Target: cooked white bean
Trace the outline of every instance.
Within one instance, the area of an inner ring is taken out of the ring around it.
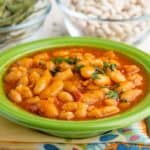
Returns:
[[[127,91],[122,94],[121,93],[121,98],[122,100],[126,100],[126,101],[130,102],[134,100],[136,99],[134,98],[136,98],[142,94],[142,90],[138,89],[131,89],[133,90],[129,90]]]

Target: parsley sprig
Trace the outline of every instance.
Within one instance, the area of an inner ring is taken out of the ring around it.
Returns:
[[[59,64],[60,63],[65,62],[71,65],[76,64],[78,60],[77,58],[69,58],[59,57],[55,57],[57,58],[53,58],[52,60],[55,64]]]
[[[114,90],[110,90],[106,95],[107,98],[118,99],[119,98],[119,94],[115,91]]]
[[[91,77],[94,81],[96,79],[100,79],[98,75],[98,73],[94,72],[91,76]]]
[[[74,70],[77,72],[79,72],[82,67],[84,67],[84,65],[83,64],[79,64],[77,65],[76,65]]]
[[[95,66],[95,72],[98,74],[104,74],[105,73],[104,70],[97,66]]]
[[[113,71],[117,68],[117,64],[106,62],[104,62],[103,65],[103,70],[106,71],[108,70],[106,69],[111,69],[109,70]]]

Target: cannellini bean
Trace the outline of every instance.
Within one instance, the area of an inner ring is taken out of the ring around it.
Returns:
[[[69,93],[64,91],[62,91],[58,94],[58,98],[62,101],[65,102],[69,102],[74,100],[73,96]]]
[[[77,65],[81,65],[86,66],[90,64],[91,63],[87,60],[82,60],[78,61]]]
[[[32,66],[33,62],[32,58],[24,58],[18,61],[17,62],[18,65],[21,66],[25,67],[26,68],[30,68]]]
[[[106,38],[107,37],[106,33],[101,29],[103,28],[99,28],[98,27],[97,32],[100,37]]]
[[[40,110],[43,115],[50,118],[54,118],[58,117],[59,113],[58,109],[55,104],[48,102],[50,101],[45,100],[41,100],[40,105]]]
[[[26,74],[28,70],[26,67],[20,66],[18,68],[22,73]]]
[[[95,84],[100,86],[109,85],[111,84],[111,80],[110,80],[109,76],[101,74],[99,74],[97,75],[98,79],[95,79],[94,82]]]
[[[34,88],[34,92],[35,94],[39,94],[41,92],[47,87],[49,83],[52,78],[52,77],[49,71],[47,70],[46,70],[43,75],[37,82]]]
[[[117,106],[122,110],[124,110],[130,107],[130,103],[128,102],[122,102]]]
[[[22,102],[22,98],[21,94],[17,91],[12,89],[9,93],[8,95],[10,99],[17,103],[18,103]]]
[[[34,85],[39,81],[40,77],[39,73],[38,73],[35,71],[31,72],[31,74],[29,76],[29,80],[32,86],[33,85]]]
[[[100,109],[96,108],[93,109],[87,113],[88,117],[93,118],[94,117],[95,118],[99,118],[103,116],[102,113],[102,111]]]
[[[117,60],[113,59],[111,59],[110,58],[109,63],[114,64],[118,65],[117,66],[118,69],[120,66],[120,64]]]
[[[99,58],[97,59],[95,59],[90,62],[91,64],[97,66],[102,67],[103,65],[103,63],[101,59]]]
[[[38,54],[34,56],[33,61],[45,60],[49,60],[50,58],[47,52],[43,52],[43,53]]]
[[[5,81],[8,82],[14,82],[18,81],[21,77],[22,76],[22,72],[18,70],[14,71],[12,71],[8,73],[5,77]]]
[[[124,37],[124,31],[122,27],[118,24],[114,23],[116,24],[111,24],[110,29],[111,27],[111,30],[115,31],[117,36],[122,38],[123,35]]]
[[[95,56],[93,54],[89,53],[85,53],[83,57],[85,58],[82,58],[88,61],[91,61],[95,59]]]
[[[71,9],[82,13],[89,17],[93,16],[98,18],[109,19],[127,19],[135,17],[139,17],[146,14],[149,14],[150,11],[148,1],[144,0],[103,0],[97,1],[99,0],[92,1],[94,0],[89,0],[83,1],[85,0],[76,1],[74,4],[74,0],[70,0],[68,6]],[[143,20],[143,22],[139,22],[135,27],[134,22],[128,22],[126,21],[122,23],[123,22],[108,22],[88,21],[82,19],[72,18],[71,19],[71,20],[77,28],[81,29],[79,31],[78,29],[80,35],[94,36],[113,39],[115,40],[129,42],[131,43],[136,41],[138,37],[142,36],[145,32],[149,30],[149,25],[144,25],[144,29],[140,29],[141,24],[147,20]]]
[[[21,77],[19,81],[19,84],[26,85],[28,85],[29,81],[27,74],[26,76]]]
[[[84,96],[81,97],[81,101],[87,104],[92,104],[96,103],[99,99],[98,98],[94,96],[95,95],[90,93],[86,93],[82,95]]]
[[[140,86],[142,84],[143,78],[140,74],[136,73],[137,74],[134,74],[130,76],[128,76],[128,80],[132,81],[135,86]]]
[[[48,61],[47,63],[46,61],[46,68],[51,71],[55,69],[55,65],[52,61]]]
[[[136,98],[142,94],[142,90],[138,89],[131,89],[133,90],[129,90],[127,91],[122,94],[121,93],[120,99],[125,100],[129,102],[133,101],[134,99],[135,101],[135,97]]]
[[[124,75],[118,70],[114,70],[116,71],[112,71],[107,74],[110,76],[111,80],[112,80],[117,83],[123,82],[127,80],[126,79]]]
[[[78,104],[75,102],[67,102],[69,103],[65,103],[62,108],[63,110],[68,111],[74,111],[78,108]]]
[[[54,97],[48,97],[48,101],[51,103],[55,103],[56,98]]]
[[[62,111],[61,113],[60,111],[60,116],[59,116],[61,119],[70,120],[74,118],[74,116],[73,112],[68,112]]]
[[[79,52],[75,52],[77,53],[71,53],[70,55],[75,58],[78,58],[79,60],[83,59],[83,54]]]
[[[64,80],[71,79],[69,78],[73,77],[73,73],[71,69],[68,69],[62,72],[58,72],[55,77],[56,81],[58,79]]]
[[[103,107],[101,111],[102,111],[103,116],[108,116],[118,113],[120,111],[118,107],[114,106],[107,106]]]
[[[90,78],[95,71],[95,69],[94,68],[90,66],[85,66],[87,67],[82,67],[80,70],[80,72],[82,76],[82,77],[86,78]]]
[[[26,102],[30,104],[37,104],[40,100],[41,99],[37,96],[35,97],[31,97],[33,98],[26,99]]]
[[[104,97],[104,92],[103,92],[100,90],[95,90],[91,92],[87,92],[82,95],[81,100],[83,102],[90,105],[95,103],[98,102],[98,101],[103,99]]]
[[[112,99],[108,98],[110,99],[105,99],[104,102],[105,105],[110,106],[116,106],[118,103],[116,99]]]
[[[94,84],[95,83],[91,83],[87,85],[87,89],[90,90],[98,90],[99,88],[100,87]]]
[[[41,76],[43,75],[43,69],[39,68],[31,68],[30,70],[30,74],[35,71],[36,72]]]
[[[112,59],[116,60],[117,58],[116,54],[112,51],[108,51],[104,53],[104,56],[110,59]]]
[[[62,71],[64,70],[71,69],[71,65],[67,64],[69,63],[63,62],[58,66],[60,67]]]
[[[135,88],[135,86],[133,82],[129,81],[124,81],[126,82],[121,82],[118,88],[117,89],[118,92],[122,92]]]
[[[33,94],[30,88],[24,85],[18,85],[16,88],[16,90],[20,93],[23,98],[30,98],[34,95]]]
[[[45,90],[41,92],[40,97],[43,98],[47,98],[52,96],[56,96],[63,88],[64,84],[62,80],[54,80]]]
[[[102,27],[104,31],[107,35],[111,35],[112,30],[109,28],[108,24],[102,24]]]
[[[76,91],[77,91],[77,87],[73,84],[72,83],[71,81],[65,81],[64,84],[64,90],[65,90],[72,93]]]
[[[124,68],[127,73],[131,75],[132,74],[138,73],[140,70],[140,69],[138,66],[134,65],[125,65]]]
[[[75,113],[76,118],[81,119],[86,117],[87,115],[87,111],[88,105],[84,103],[80,103],[79,101],[78,106],[78,108]]]
[[[61,57],[68,56],[69,55],[69,51],[65,50],[59,50],[61,51],[57,50],[59,51],[54,51],[53,54],[54,57]]]
[[[98,90],[94,90],[90,92],[95,96],[95,97],[101,99],[99,100],[103,99],[106,91],[105,92],[105,88]]]

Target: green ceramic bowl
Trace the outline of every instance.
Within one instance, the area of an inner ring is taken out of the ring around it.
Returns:
[[[146,117],[150,114],[150,79],[148,82],[148,92],[140,103],[134,107],[123,113],[110,117],[102,119],[82,121],[66,121],[51,119],[44,118],[27,112],[13,104],[6,96],[3,87],[3,77],[9,65],[15,60],[30,53],[38,51],[43,51],[49,48],[54,48],[72,46],[84,46],[116,51],[121,53],[126,56],[136,61],[144,67],[149,77],[150,77],[150,60],[148,55],[133,47],[123,44],[124,43],[115,42],[108,40],[92,38],[79,38],[63,37],[61,38],[47,39],[33,42],[17,46],[8,50],[4,52],[0,53],[0,114],[7,119],[23,126],[27,127],[47,133],[56,136],[64,137],[69,138],[83,138],[97,135],[106,131],[110,130],[124,127],[129,125]]]

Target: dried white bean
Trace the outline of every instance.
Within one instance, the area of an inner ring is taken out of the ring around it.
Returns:
[[[70,4],[69,3],[69,7],[90,17],[96,16],[96,17],[104,19],[120,19],[118,20],[125,19],[129,19],[135,17],[139,17],[145,14],[150,14],[150,4],[148,0],[68,0]],[[122,23],[114,22],[108,22],[88,21],[80,19],[75,18],[74,24],[79,28],[80,28],[79,32],[88,36],[88,35],[106,38],[108,38],[121,41],[131,42],[138,37],[150,29],[150,21],[144,20],[135,22],[133,21],[127,21]]]

